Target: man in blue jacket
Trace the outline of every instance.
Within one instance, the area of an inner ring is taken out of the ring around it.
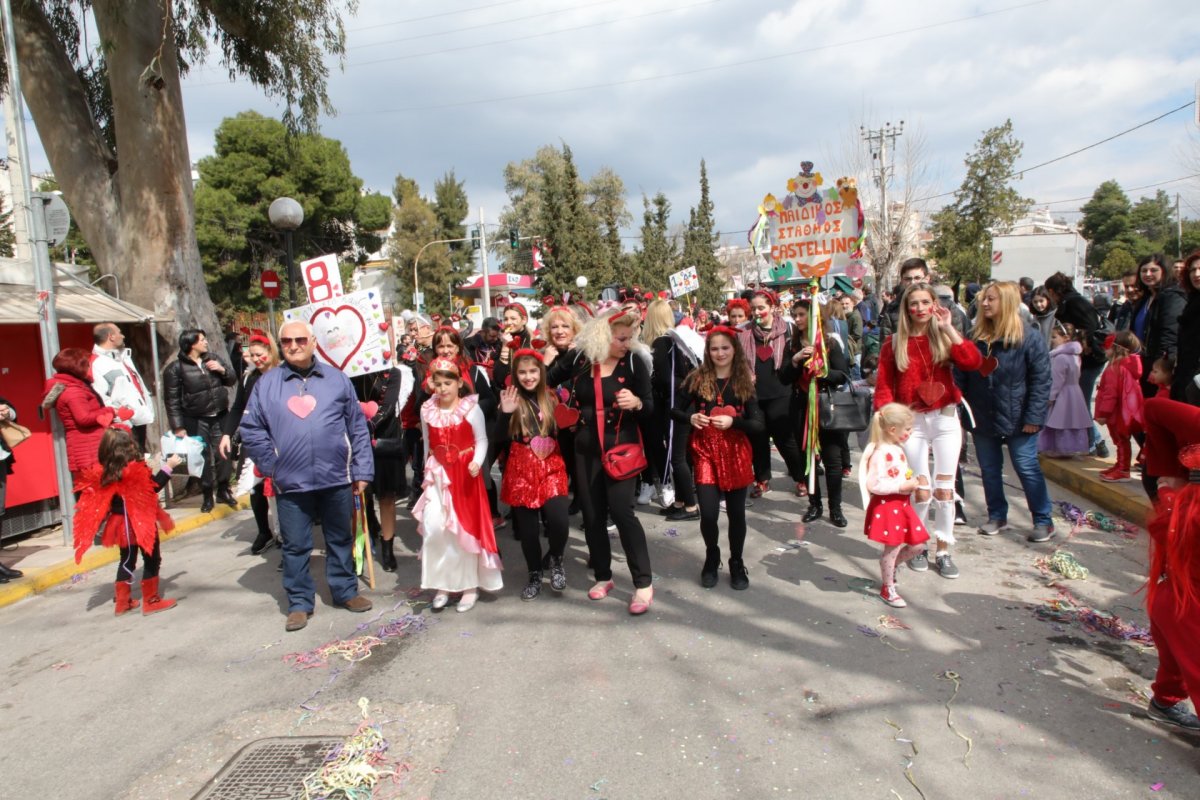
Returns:
[[[353,536],[351,525],[354,495],[360,495],[375,477],[369,430],[349,378],[342,371],[314,359],[316,343],[312,327],[302,322],[288,322],[280,330],[279,339],[285,363],[262,376],[249,398],[240,428],[243,445],[259,471],[273,480],[283,541],[283,584],[288,597],[287,632],[304,628],[315,607],[315,585],[309,570],[314,522],[321,522],[326,548],[326,575],[334,604],[356,613],[370,610],[372,602],[359,594],[352,554]]]

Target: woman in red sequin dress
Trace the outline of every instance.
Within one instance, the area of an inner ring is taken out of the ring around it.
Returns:
[[[715,585],[721,560],[718,524],[721,500],[725,501],[730,552],[729,569],[732,589],[743,590],[750,585],[742,558],[746,532],[745,506],[748,487],[754,483],[753,453],[749,435],[761,433],[765,424],[755,396],[754,382],[748,359],[743,356],[736,330],[719,325],[708,332],[702,364],[685,379],[673,413],[677,420],[689,422],[691,426],[689,445],[700,512],[700,528],[706,547],[706,558],[701,574],[701,585],[708,589]]]
[[[567,471],[558,441],[554,411],[558,403],[554,392],[548,388],[542,355],[535,350],[523,349],[516,352],[513,358],[514,385],[506,387],[500,392],[500,407],[493,438],[499,446],[508,445],[508,457],[501,485],[501,500],[511,507],[515,532],[520,540],[528,571],[528,583],[521,595],[523,600],[533,600],[540,594],[543,566],[539,519],[544,524],[549,540],[549,561],[552,589],[560,593],[567,587],[563,560],[568,534]]]
[[[477,600],[478,590],[497,591],[503,587],[501,565],[481,470],[487,451],[486,424],[475,394],[462,398],[463,381],[456,363],[445,359],[434,359],[427,372],[433,396],[421,406],[421,425],[427,454],[422,494],[413,510],[423,541],[420,556],[422,564],[422,588],[438,590],[433,602],[433,609],[445,608],[451,592],[463,592],[456,610],[462,612],[470,610]]]

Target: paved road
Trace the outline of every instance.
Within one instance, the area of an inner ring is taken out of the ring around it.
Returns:
[[[960,580],[901,572],[909,609],[895,612],[857,590],[877,574],[877,549],[861,536],[862,511],[849,507],[850,529],[810,525],[801,547],[794,544],[803,502],[777,491],[751,509],[750,590],[697,585],[703,549],[695,523],[673,524],[645,514],[656,579],[656,602],[646,618],[628,617],[629,577],[618,562],[616,599],[589,603],[581,533],[571,536],[568,593],[522,603],[523,566],[511,533],[501,533],[509,588],[465,614],[417,609],[425,628],[379,648],[362,663],[293,671],[282,656],[357,634],[357,624],[411,612],[409,590],[419,582],[414,524],[402,513],[400,570],[371,592],[377,611],[359,617],[329,606],[326,597],[306,631],[285,635],[276,560],[248,555],[254,527],[246,511],[165,546],[163,582],[179,608],[153,617],[112,617],[107,571],[1,610],[4,795],[85,798],[189,798],[245,743],[269,735],[350,734],[360,717],[355,701],[367,696],[407,771],[398,796],[446,798],[723,798],[728,797],[907,798],[930,798],[1197,797],[1197,743],[1148,722],[1134,689],[1146,690],[1156,662],[1154,651],[1035,617],[1032,606],[1054,596],[1034,562],[1054,547],[1027,544],[1018,532],[987,539],[960,527]],[[1138,588],[1144,579],[1145,540],[1085,530],[1069,546],[1093,574],[1068,586],[1081,601],[1145,625]],[[903,619],[910,631],[881,628],[885,613]],[[981,494],[974,475],[968,501]]]

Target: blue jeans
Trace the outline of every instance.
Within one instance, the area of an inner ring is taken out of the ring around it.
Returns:
[[[1007,437],[998,437],[982,435],[976,432],[974,438],[978,460],[981,471],[989,520],[1008,521],[1008,503],[1005,495],[1003,481],[1003,445],[1007,444],[1012,463],[1022,486],[1035,525],[1051,525],[1051,503],[1045,479],[1040,466],[1037,446],[1038,434],[1017,433]]]
[[[334,604],[342,604],[358,595],[358,580],[354,570],[352,550],[353,540],[352,526],[353,496],[351,487],[347,485],[312,491],[279,494],[277,498],[277,507],[281,531],[283,559],[283,584],[287,595],[289,611],[314,611],[316,589],[310,570],[310,558],[313,547],[313,524],[321,522],[326,551],[326,577]]]
[[[1093,408],[1093,396],[1095,387],[1098,380],[1105,367],[1104,363],[1097,365],[1085,365],[1081,367],[1079,384],[1084,396],[1086,406],[1090,415]],[[1097,425],[1093,422],[1088,434],[1089,447],[1094,449],[1099,442],[1104,440]]]

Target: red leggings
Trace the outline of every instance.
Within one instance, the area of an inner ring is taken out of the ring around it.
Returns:
[[[1162,707],[1172,706],[1190,696],[1200,710],[1200,619],[1194,614],[1178,615],[1175,598],[1167,583],[1157,587],[1153,605],[1150,609],[1150,630],[1160,657],[1160,662],[1152,688],[1154,698]]]

